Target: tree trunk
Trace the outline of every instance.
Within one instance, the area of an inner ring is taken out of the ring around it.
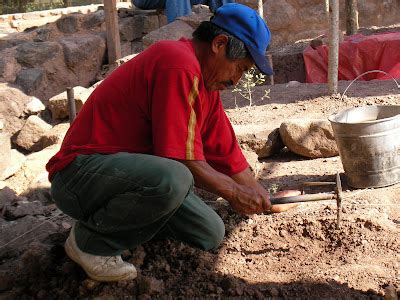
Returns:
[[[330,0],[330,27],[329,50],[328,75],[328,86],[330,95],[336,94],[338,90],[338,63],[339,63],[338,59],[339,39],[339,0]]]
[[[356,34],[359,28],[358,19],[358,17],[357,0],[346,0],[346,33],[347,35],[351,35]]]
[[[71,6],[71,0],[63,0],[64,6],[66,8]]]

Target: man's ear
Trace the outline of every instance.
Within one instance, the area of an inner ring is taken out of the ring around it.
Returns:
[[[220,34],[216,36],[215,36],[211,44],[211,49],[213,53],[217,53],[221,51],[225,51],[226,48],[228,43],[228,36],[224,34]]]

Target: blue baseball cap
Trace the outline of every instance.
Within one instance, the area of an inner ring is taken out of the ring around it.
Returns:
[[[237,3],[228,3],[218,8],[210,21],[228,33],[234,36],[243,42],[248,50],[255,63],[255,64],[260,71],[265,74],[272,75],[273,71],[268,62],[265,56],[266,50],[270,42],[271,34],[269,29],[264,20],[260,17],[256,11],[247,6]]]

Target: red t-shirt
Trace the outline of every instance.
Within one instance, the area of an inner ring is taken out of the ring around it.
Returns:
[[[232,127],[224,111],[218,91],[210,92],[205,89],[200,67],[191,40],[182,39],[178,41],[162,41],[154,44],[145,51],[118,68],[103,81],[93,92],[80,111],[65,137],[60,150],[46,165],[50,179],[59,171],[66,167],[80,154],[90,154],[97,153],[108,154],[120,152],[141,153],[182,160],[205,160],[215,169],[230,176],[244,170],[249,166],[239,147]]]

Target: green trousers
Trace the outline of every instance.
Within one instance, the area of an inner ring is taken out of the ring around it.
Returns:
[[[110,256],[119,255],[124,249],[131,249],[156,237],[166,237],[182,241],[191,245],[207,250],[218,247],[224,237],[225,227],[220,217],[196,195],[192,192],[193,178],[188,168],[181,163],[174,160],[144,154],[118,153],[107,155],[96,154],[92,155],[80,155],[67,167],[55,175],[52,181],[51,193],[58,207],[66,214],[78,220],[75,229],[75,235],[78,246],[82,251],[96,255]]]

